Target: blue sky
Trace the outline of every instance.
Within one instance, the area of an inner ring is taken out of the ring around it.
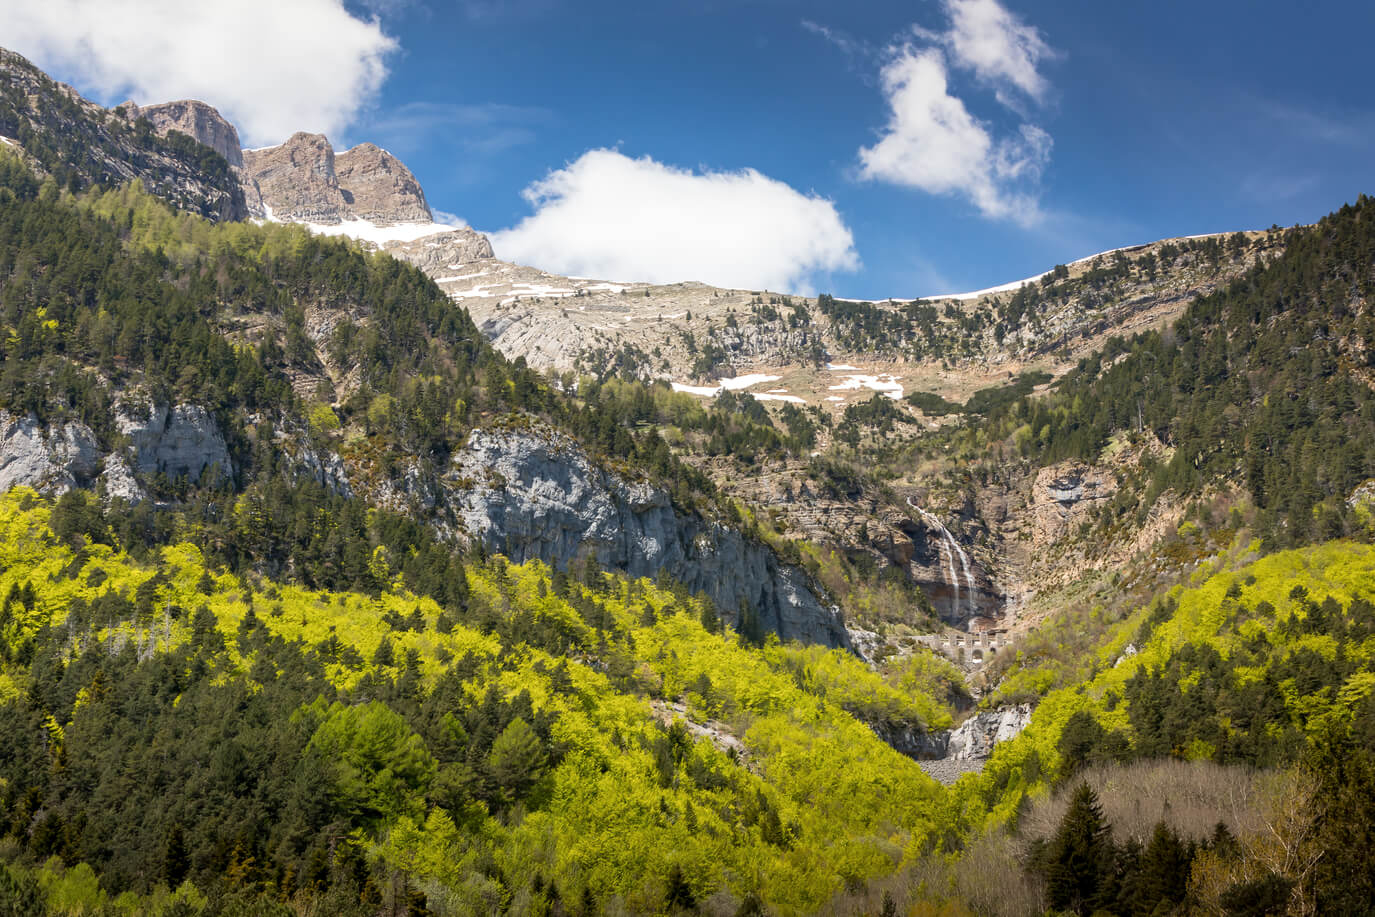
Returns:
[[[1372,189],[1375,112],[1367,61],[1375,4],[1230,2],[1127,4],[977,0],[827,3],[798,0],[723,2],[499,0],[250,0],[231,11],[255,28],[225,56],[164,52],[129,41],[76,40],[116,16],[186,42],[239,27],[181,13],[171,0],[54,0],[51,16],[4,0],[0,40],[104,103],[196,95],[227,111],[252,145],[280,141],[289,127],[329,132],[338,149],[368,139],[396,152],[418,175],[433,206],[494,234],[498,254],[569,273],[819,290],[857,297],[911,296],[992,286],[1107,248],[1170,236],[1308,222]]]

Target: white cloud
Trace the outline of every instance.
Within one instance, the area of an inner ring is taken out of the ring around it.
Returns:
[[[1031,223],[1039,217],[1035,195],[1026,189],[1035,184],[1050,154],[1051,137],[1035,125],[1023,125],[1017,136],[994,142],[987,126],[971,115],[962,100],[950,94],[944,55],[937,49],[903,48],[884,68],[881,75],[882,89],[891,109],[889,123],[877,144],[860,150],[861,178],[892,183],[936,194],[960,194],[971,200],[985,216]]]
[[[242,0],[231,3],[191,2],[185,0],[0,0],[0,42],[110,105],[130,95],[141,104],[195,97],[216,107],[239,127],[246,146],[280,143],[297,129],[338,134],[376,93],[387,74],[385,59],[397,46],[376,21],[355,18],[339,0]]]
[[[1039,33],[994,0],[942,0],[951,28],[940,32],[913,25],[910,35],[916,39],[890,48],[881,75],[881,89],[890,108],[889,120],[877,143],[859,150],[861,178],[882,181],[932,193],[967,197],[986,218],[1011,219],[1028,226],[1041,220],[1037,188],[1053,144],[1046,130],[1025,121],[1013,132],[995,140],[994,127],[976,117],[950,86],[950,67],[971,72],[979,83],[993,89],[1000,104],[1025,120],[1024,99],[1039,103],[1049,94],[1049,84],[1037,68],[1042,60],[1056,56]]]
[[[972,71],[980,81],[995,87],[1000,103],[1015,108],[1015,100],[1007,89],[1014,88],[1037,102],[1043,101],[1049,89],[1048,83],[1038,71],[1040,60],[1054,55],[1037,29],[1024,23],[994,0],[945,0],[945,7],[951,21],[951,29],[940,37],[949,50],[953,64]]]
[[[577,276],[657,282],[696,280],[738,288],[809,291],[818,272],[855,270],[859,265],[851,233],[830,201],[799,192],[750,168],[737,172],[696,172],[667,166],[647,157],[633,159],[614,150],[596,149],[529,186],[524,193],[536,212],[513,228],[491,235],[497,256]]]
[[[435,223],[458,229],[462,229],[469,228],[468,223],[461,217],[457,214],[431,207],[431,212]]]

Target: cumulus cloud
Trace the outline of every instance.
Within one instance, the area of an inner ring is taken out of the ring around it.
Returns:
[[[952,24],[948,31],[936,32],[914,27],[913,34],[925,45],[908,42],[891,48],[881,74],[881,89],[890,109],[889,120],[876,143],[859,151],[860,177],[937,194],[964,196],[990,219],[1012,219],[1027,226],[1040,220],[1037,189],[1053,145],[1052,137],[1039,126],[1026,122],[996,138],[992,125],[974,116],[951,87],[950,66],[974,72],[976,79],[995,88],[999,102],[1015,112],[1020,111],[1015,92],[1040,102],[1049,86],[1037,69],[1038,62],[1052,53],[1037,32],[992,0],[946,0],[944,6]]]
[[[697,280],[737,288],[810,291],[817,273],[854,270],[859,266],[851,232],[831,202],[802,192],[751,169],[734,172],[699,172],[674,168],[647,157],[634,159],[614,150],[596,149],[529,186],[523,193],[536,211],[513,228],[491,235],[497,256],[579,276],[658,282]]]
[[[219,108],[238,127],[247,146],[282,142],[297,129],[338,134],[376,94],[387,74],[385,59],[397,46],[376,21],[357,18],[338,0],[237,0],[233,4],[171,0],[0,0],[0,41],[109,105],[131,95],[140,104],[195,97]]]
[[[1015,103],[1009,89],[1016,89],[1037,102],[1043,101],[1048,91],[1048,83],[1038,70],[1041,60],[1054,54],[1036,29],[1024,23],[994,0],[946,0],[945,7],[951,21],[951,29],[941,37],[956,65],[973,71],[980,80],[995,87],[1003,104],[1013,107]]]

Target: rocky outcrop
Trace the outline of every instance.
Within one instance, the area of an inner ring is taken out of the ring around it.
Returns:
[[[996,744],[1013,738],[1026,728],[1031,719],[1032,709],[1031,704],[1021,704],[979,714],[971,717],[950,733],[947,740],[945,757],[957,760],[984,760],[990,756]]]
[[[117,431],[128,439],[132,450],[134,470],[142,474],[165,474],[170,478],[185,478],[196,484],[209,472],[217,476],[232,475],[232,465],[225,441],[215,421],[204,408],[196,405],[154,405],[151,409],[126,406],[118,408],[115,419]]]
[[[216,151],[233,167],[242,168],[243,160],[237,129],[212,106],[196,100],[180,100],[141,107],[130,101],[120,107],[133,122],[145,117],[158,135],[164,136],[173,130],[179,131]]]
[[[122,447],[106,455],[92,430],[80,422],[45,424],[32,414],[20,417],[0,409],[0,492],[24,485],[54,496],[76,487],[98,486],[108,498],[120,498],[135,504],[147,496],[136,475],[162,473],[171,478],[184,477],[196,483],[213,468],[221,476],[233,472],[227,445],[212,417],[201,407],[193,405],[139,409],[122,405],[115,414],[116,429],[128,442],[127,452]]]
[[[25,143],[24,152],[31,166],[43,173],[63,175],[63,184],[77,189],[93,184],[111,187],[138,180],[151,192],[177,207],[216,220],[241,220],[248,214],[241,183],[228,163],[207,160],[200,145],[161,136],[127,117],[112,116],[106,109],[81,97],[73,88],[55,81],[18,54],[0,49],[0,134]]]
[[[947,752],[948,732],[944,731],[931,732],[914,725],[881,722],[869,724],[877,736],[900,753],[917,760],[934,760],[944,758]]]
[[[334,225],[348,219],[362,219],[377,223],[431,222],[432,217],[420,185],[406,166],[386,151],[367,143],[337,155],[325,135],[299,132],[277,147],[243,151],[245,184],[251,182],[274,219]]]
[[[966,628],[973,622],[991,622],[1001,615],[1005,600],[962,538],[950,529],[936,513],[929,512],[909,497],[905,503],[914,511],[915,517],[894,519],[894,529],[906,539],[905,543],[895,539],[890,549],[885,552],[891,561],[904,567],[913,581],[919,584],[943,622]]]
[[[952,784],[961,774],[980,771],[998,743],[1014,738],[1029,724],[1033,712],[1030,704],[1006,707],[972,716],[954,730],[932,734],[928,745],[940,749],[938,754],[913,754],[899,745],[893,745],[896,749],[916,758],[925,772],[942,783]]]
[[[454,456],[447,478],[454,510],[469,536],[518,563],[535,559],[565,570],[571,561],[591,556],[600,566],[636,577],[654,577],[662,570],[694,592],[700,590],[711,598],[727,621],[735,622],[742,601],[756,610],[765,628],[785,638],[832,646],[848,646],[848,637],[838,612],[821,604],[801,569],[782,564],[767,546],[744,539],[740,532],[676,510],[665,492],[648,484],[631,482],[598,467],[569,438],[523,431],[495,432],[474,430],[464,448]]]
[[[448,275],[460,272],[472,263],[494,259],[494,253],[490,242],[486,236],[468,228],[462,228],[427,236],[415,241],[386,243],[383,248],[395,257],[408,262],[436,279],[443,279]]]
[[[142,502],[146,497],[146,493],[136,477],[127,459],[117,451],[106,458],[104,470],[99,479],[99,484],[107,500],[123,500],[131,504]]]
[[[44,426],[33,413],[19,418],[6,411],[0,411],[0,491],[6,491],[16,486],[26,486],[54,495],[88,483],[97,471],[101,455],[94,434],[84,424],[69,422],[56,426]]]
[[[390,153],[370,143],[364,143],[336,156],[335,161],[336,178],[347,205],[349,216],[378,223],[413,222],[431,222],[432,216],[419,182],[407,167]]]
[[[263,202],[278,220],[337,224],[347,209],[347,203],[337,181],[334,150],[325,135],[297,132],[285,143],[275,147],[243,151],[244,173],[254,182]]]

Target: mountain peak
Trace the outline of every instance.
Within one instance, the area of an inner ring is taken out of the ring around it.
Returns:
[[[158,135],[165,135],[172,130],[178,130],[219,153],[233,167],[242,169],[243,161],[237,129],[212,106],[197,100],[179,100],[140,107],[132,102],[124,103],[115,110],[123,110],[132,122],[145,117]]]
[[[298,131],[280,146],[244,151],[245,183],[255,182],[265,208],[277,219],[333,225],[352,218],[382,224],[433,221],[420,184],[410,170],[389,152],[367,142],[337,155],[326,136]]]

